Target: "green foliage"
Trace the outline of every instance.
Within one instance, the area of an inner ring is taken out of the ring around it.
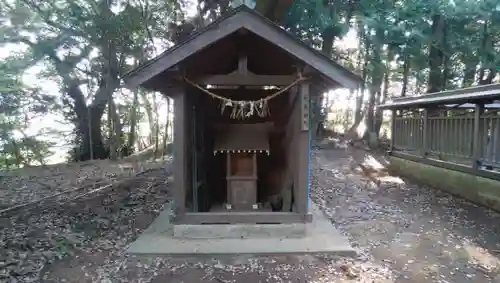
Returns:
[[[55,1],[24,0],[18,1],[0,0],[0,46],[17,46],[20,52],[11,56],[9,60],[23,64],[11,65],[9,69],[20,74],[35,65],[43,68],[39,75],[43,78],[57,83],[62,96],[58,100],[58,110],[75,128],[73,141],[78,145],[80,158],[89,159],[93,150],[93,158],[106,158],[109,154],[103,145],[105,136],[102,132],[106,130],[101,123],[106,106],[120,85],[120,76],[141,62],[152,57],[157,50],[155,45],[166,42],[169,38],[167,26],[170,21],[179,21],[183,16],[183,1],[166,0],[124,1],[119,0],[105,1],[74,0],[68,1]],[[122,123],[118,126],[116,135],[120,135]],[[44,109],[32,109],[40,112]],[[114,147],[120,148],[121,144]]]
[[[430,47],[438,48],[444,55],[446,62],[442,72],[446,72],[448,84],[443,82],[442,88],[450,88],[459,87],[464,78],[464,65],[473,66],[473,72],[478,75],[481,69],[496,69],[500,63],[499,59],[500,17],[500,4],[495,0],[470,1],[466,0],[442,0],[438,1],[422,0],[399,0],[395,1],[349,0],[323,1],[319,0],[295,0],[282,21],[289,30],[316,47],[320,46],[324,33],[330,29],[338,40],[342,38],[350,27],[356,29],[359,37],[365,37],[370,43],[368,57],[363,59],[369,60],[369,74],[376,74],[386,62],[394,60],[403,66],[405,60],[410,62],[410,75],[418,77],[428,72]],[[432,28],[432,17],[437,14],[443,15],[445,24],[444,34],[438,39],[443,42],[437,46]],[[352,68],[356,65],[351,63],[346,65]],[[364,53],[361,45],[358,52]],[[354,59],[351,52],[349,61]],[[381,52],[379,58],[377,49]]]
[[[47,158],[51,153],[50,149],[51,143],[41,140],[37,135],[29,135],[27,132],[29,121],[37,116],[47,114],[53,103],[53,97],[39,93],[38,89],[31,89],[21,84],[17,78],[5,71],[10,67],[3,63],[0,67],[0,168],[14,168],[38,164],[44,164]]]
[[[198,15],[186,20],[185,1],[166,0],[98,1],[81,0],[59,1],[22,0],[18,1],[0,0],[0,47],[7,46],[14,47],[13,51],[0,65],[0,138],[2,153],[0,164],[14,164],[8,166],[21,166],[40,161],[48,154],[48,145],[26,131],[28,122],[46,113],[59,113],[74,126],[74,143],[88,159],[92,148],[94,156],[101,150],[101,157],[107,157],[112,143],[107,137],[118,136],[116,149],[124,148],[130,135],[124,133],[135,120],[131,117],[132,107],[141,107],[146,111],[137,111],[136,120],[146,119],[153,125],[158,118],[150,106],[132,106],[132,99],[117,95],[122,74],[158,53],[157,48],[177,41],[175,35],[184,32],[189,35],[194,28],[201,27],[228,9],[230,1],[198,0]],[[408,80],[408,93],[425,92],[429,82],[429,74],[436,73],[443,77],[438,81],[439,89],[454,88],[476,84],[494,82],[500,63],[500,6],[498,0],[314,0],[274,1],[257,1],[257,7],[264,7],[264,14],[280,24],[304,41],[340,62],[348,68],[365,75],[366,87],[375,103],[384,100],[385,77],[392,86]],[[61,95],[46,95],[38,89],[29,88],[21,82],[22,73],[34,66],[40,68],[39,77],[57,83]],[[110,99],[114,99],[119,124],[115,133],[107,127],[106,108]],[[349,50],[333,46],[350,31],[354,31],[360,44]],[[436,14],[444,19],[444,29],[437,31],[432,28]],[[437,59],[437,70],[431,70],[428,63]],[[431,59],[430,52],[437,49],[441,54]]]
[[[334,34],[339,37],[345,34],[348,30],[348,26],[340,20],[340,11],[330,5],[325,5],[323,0],[294,0],[281,22],[287,28],[298,37],[311,44],[319,46],[318,39],[324,31],[328,29]]]

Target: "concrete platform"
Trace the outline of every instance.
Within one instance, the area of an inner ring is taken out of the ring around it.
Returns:
[[[251,227],[251,231],[261,231],[258,237],[238,238],[234,237],[249,227],[232,228],[234,232],[226,231],[210,235],[214,230],[210,227],[204,231],[204,238],[195,238],[192,233],[190,238],[182,238],[178,232],[177,237],[173,236],[175,229],[170,222],[170,212],[167,208],[143,233],[140,237],[127,248],[127,252],[132,254],[177,255],[183,256],[198,255],[220,255],[243,254],[263,255],[328,253],[343,256],[353,256],[357,253],[349,244],[347,239],[338,232],[320,210],[313,203],[311,207],[314,217],[313,222],[306,225],[306,230],[300,229],[296,231],[308,231],[302,236],[290,237],[272,233],[278,231],[284,232],[275,226],[266,232],[265,227]],[[262,236],[267,234],[272,236]]]

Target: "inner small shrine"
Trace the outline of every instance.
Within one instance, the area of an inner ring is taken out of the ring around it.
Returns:
[[[230,125],[226,128],[217,131],[217,137],[214,150],[214,155],[218,154],[222,154],[226,155],[226,161],[227,201],[223,207],[228,211],[244,211],[257,210],[262,207],[257,201],[257,182],[258,176],[257,155],[270,155],[269,138],[269,134],[273,124],[267,123],[260,123],[258,124],[242,124]]]

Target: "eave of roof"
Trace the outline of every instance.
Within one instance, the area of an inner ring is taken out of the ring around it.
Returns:
[[[163,52],[163,53],[125,74],[123,79],[129,88],[135,88],[162,72],[178,64],[193,54],[240,29],[246,29],[258,35],[302,60],[331,80],[335,81],[348,88],[357,88],[362,82],[362,78],[327,57],[317,50],[305,44],[294,36],[255,11],[243,5],[238,7],[191,36],[183,42]],[[264,35],[266,34],[263,30],[267,27],[267,34],[273,34],[282,39],[289,41],[280,46],[276,37]],[[213,35],[200,39],[205,34],[213,32]],[[306,55],[311,58],[303,58],[299,55]],[[188,46],[190,50],[185,50]],[[168,58],[173,57],[177,56],[177,58]],[[301,51],[300,54],[296,51]]]
[[[432,93],[420,96],[398,98],[377,107],[384,109],[388,109],[402,107],[423,106],[430,105],[457,104],[478,102],[482,100],[494,100],[500,98],[500,84],[493,84],[489,85],[485,85],[453,90]]]

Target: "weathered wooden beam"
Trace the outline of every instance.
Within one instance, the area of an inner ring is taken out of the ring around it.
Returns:
[[[231,224],[238,223],[249,223],[253,224],[258,223],[307,223],[312,221],[312,214],[308,213],[277,212],[259,212],[250,211],[248,212],[217,212],[195,213],[187,213],[179,217],[176,217],[175,222],[182,224],[206,224],[215,223],[213,224],[227,223]]]
[[[238,64],[238,68],[234,71],[228,74],[218,75],[209,75],[198,78],[200,79],[193,80],[197,83],[203,85],[232,86],[286,86],[291,84],[299,77],[296,75],[259,75],[248,70],[248,58],[243,55],[239,57]]]
[[[238,62],[238,73],[244,76],[246,76],[248,73],[248,69],[247,64],[248,66],[248,60],[247,56],[240,56]]]
[[[298,147],[297,148],[298,152],[296,152],[297,156],[297,183],[293,186],[296,191],[295,198],[296,211],[299,213],[308,213],[309,197],[309,154],[310,146],[309,142],[310,134],[309,136],[311,118],[310,120],[310,100],[309,102],[310,94],[310,82],[303,82],[299,87],[299,113],[296,113],[301,116],[294,119],[299,119],[300,123],[294,131],[296,131]]]
[[[188,152],[187,145],[187,121],[186,117],[187,105],[186,96],[183,89],[179,87],[176,90],[177,93],[174,97],[174,136],[175,134],[174,143],[174,187],[173,194],[175,210],[177,215],[183,215],[185,212],[185,203],[186,191],[188,187],[189,180],[187,169],[188,164],[187,161]]]
[[[238,70],[228,74],[222,75],[211,75],[207,76],[194,80],[197,84],[204,85],[216,85],[221,86],[221,85],[244,86],[286,86],[291,84],[297,79],[297,75],[258,75],[247,70],[245,75],[239,67]]]
[[[289,100],[288,105],[284,106],[286,110],[287,116],[285,121],[287,121],[285,125],[284,129],[292,128],[292,130],[285,130],[285,132],[284,141],[288,141],[288,142],[292,140],[296,133],[293,130],[293,125],[297,123],[299,114],[298,113],[299,109],[299,105],[298,104],[300,96],[299,95],[298,86],[294,86],[290,91],[289,96]]]

